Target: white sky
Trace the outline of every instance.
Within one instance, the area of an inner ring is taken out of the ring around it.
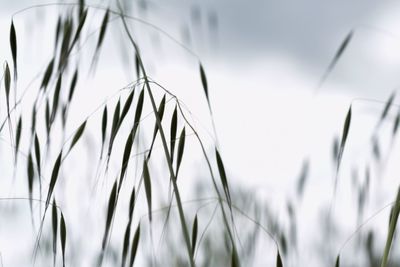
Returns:
[[[310,227],[319,226],[319,210],[326,207],[332,193],[333,171],[331,156],[332,138],[340,134],[349,105],[354,98],[365,98],[385,101],[393,90],[399,85],[400,57],[398,36],[400,4],[393,1],[318,1],[304,0],[293,3],[289,1],[151,1],[146,12],[134,9],[133,14],[159,26],[180,41],[182,32],[190,31],[191,41],[181,40],[202,59],[207,75],[211,102],[218,134],[219,145],[232,185],[242,186],[268,202],[277,210],[283,209],[285,200],[292,199],[296,181],[304,158],[310,158],[311,172],[306,189],[306,196],[301,207],[302,227],[299,239],[307,245]],[[201,87],[197,60],[169,39],[150,28],[135,22],[132,26],[138,39],[151,77],[178,95],[191,110],[207,144],[213,144],[207,133],[212,131],[205,98]],[[355,204],[349,208],[348,203],[357,202],[350,189],[350,169],[357,166],[361,177],[366,164],[370,163],[369,139],[383,106],[373,102],[357,101],[353,103],[352,123],[339,184],[335,215],[344,228],[334,246],[339,247],[355,228]],[[132,77],[121,62],[127,55],[120,54],[119,23],[108,34],[98,71],[99,75],[80,83],[75,100],[79,101],[72,111],[71,129],[78,125],[85,116],[116,90],[125,85]],[[20,48],[19,63],[22,68],[20,86],[25,85],[49,61],[53,39],[48,38],[47,32],[53,33],[52,24],[48,22],[56,9],[49,8],[47,13],[32,11],[17,15],[15,22]],[[385,170],[381,175],[379,166],[372,167],[372,179],[386,179],[371,183],[377,187],[365,216],[393,200],[397,185],[395,162],[399,157],[395,143]],[[355,27],[355,34],[344,54],[320,91],[315,95],[315,87],[346,34]],[[0,3],[0,37],[7,40],[11,13],[33,3],[25,1],[6,2]],[[185,176],[196,176],[199,157],[194,147],[186,163]],[[0,44],[0,61],[11,60],[7,41]],[[208,26],[207,17],[217,15],[218,28],[215,32]],[[377,218],[384,226],[388,219],[383,215]],[[310,261],[307,257],[298,260],[303,264]],[[383,126],[388,132],[392,125],[388,123]],[[351,222],[344,222],[339,218],[351,218]],[[396,114],[392,109],[391,118]]]

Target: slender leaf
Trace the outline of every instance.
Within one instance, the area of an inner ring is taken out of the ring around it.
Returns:
[[[29,196],[31,209],[32,211],[32,198],[33,190],[34,172],[33,162],[32,158],[31,153],[29,153],[28,158],[28,165],[27,170],[28,182]]]
[[[231,203],[229,187],[228,188],[228,183],[226,174],[222,159],[217,149],[216,150],[215,149],[216,153],[217,164],[221,180],[225,193],[226,197],[227,197],[228,203]]]
[[[79,17],[77,18],[81,18],[84,12],[85,2],[85,0],[79,0],[79,14],[78,12]]]
[[[130,259],[130,262],[129,267],[132,267],[134,263],[136,255],[139,242],[140,236],[140,224],[139,224],[136,230],[132,243]]]
[[[125,232],[124,237],[123,247],[122,254],[121,267],[124,267],[126,262],[126,258],[129,247],[130,237],[130,222],[128,222]]]
[[[132,218],[133,212],[134,211],[135,201],[135,187],[132,188],[132,189],[129,205],[129,219],[131,222]]]
[[[138,125],[139,125],[142,112],[143,108],[144,98],[144,90],[142,90],[139,96],[137,106],[135,113],[134,124],[134,126],[137,130]]]
[[[32,110],[31,125],[31,134],[33,135],[35,133],[36,129],[36,118],[37,114],[36,113],[36,109],[35,105],[33,105]]]
[[[135,66],[137,79],[141,78],[140,77],[141,68],[140,70],[140,68],[139,57],[137,53],[135,55]]]
[[[80,16],[80,18],[78,26],[72,42],[71,43],[71,47],[70,45],[69,51],[71,51],[74,46],[79,38],[80,36],[80,34],[86,20],[87,15],[88,11],[88,9],[85,9]]]
[[[50,113],[50,106],[48,98],[47,100],[46,98],[45,114],[45,120],[47,132],[48,136],[50,133],[51,126]]]
[[[185,139],[186,135],[185,131],[185,127],[184,127],[181,133],[179,140],[177,155],[176,175],[176,178],[179,171],[181,163],[183,156],[184,149],[185,143]]]
[[[108,154],[109,157],[111,154],[112,149],[115,136],[116,136],[118,129],[120,114],[120,100],[118,100],[118,101],[115,108],[113,118],[111,132],[109,143]]]
[[[16,139],[15,148],[15,156],[16,154],[15,158],[17,161],[17,156],[19,149],[21,137],[22,129],[22,116],[20,116],[18,122],[16,130],[16,134],[15,141]]]
[[[203,87],[207,100],[207,101],[210,106],[209,98],[208,87],[207,80],[204,69],[201,63],[200,64],[200,74]]]
[[[396,116],[393,126],[392,132],[392,136],[396,135],[398,128],[400,120],[400,111],[399,111]]]
[[[66,228],[65,220],[62,212],[61,211],[60,229],[60,235],[61,245],[62,253],[63,267],[65,267],[65,255],[66,239],[67,235]]]
[[[61,29],[62,20],[61,16],[59,16],[57,22],[55,36],[55,41],[54,45],[55,49],[56,50],[60,35]]]
[[[5,64],[4,80],[5,86],[5,90],[7,101],[7,105],[9,105],[9,97],[10,93],[11,77],[10,71],[7,61]]]
[[[117,191],[117,181],[115,181],[112,190],[110,194],[108,205],[107,216],[105,230],[103,238],[102,247],[102,251],[104,252],[106,245],[109,232],[113,216],[116,203]]]
[[[279,267],[283,267],[283,265],[280,253],[279,254],[279,250],[278,249],[277,258],[277,262],[276,266]]]
[[[34,143],[35,151],[36,163],[39,176],[40,178],[41,174],[41,160],[40,145],[38,137],[36,133],[35,132]]]
[[[48,84],[50,80],[51,76],[53,72],[54,64],[54,59],[52,59],[49,63],[46,69],[41,85],[41,89],[47,90],[46,89]]]
[[[15,27],[12,19],[11,23],[10,32],[10,44],[12,55],[14,67],[14,80],[18,79],[17,78],[17,43]]]
[[[387,267],[388,265],[390,251],[394,236],[398,219],[400,211],[400,188],[399,188],[397,193],[396,200],[391,212],[389,228],[388,234],[386,242],[381,264],[381,267]]]
[[[353,31],[351,30],[347,35],[336,52],[327,69],[322,77],[321,81],[320,82],[319,87],[322,85],[331,72],[335,66],[350,42],[353,36]]]
[[[350,127],[351,121],[352,110],[351,108],[353,107],[350,106],[347,114],[346,117],[343,129],[341,141],[339,149],[337,165],[337,172],[339,169],[340,165],[346,142],[348,135]]]
[[[76,69],[72,78],[70,87],[69,91],[68,102],[71,102],[74,92],[77,82],[78,78],[78,69]]]
[[[61,110],[61,117],[63,130],[64,130],[66,125],[67,119],[68,104],[64,104],[63,102]]]
[[[126,101],[122,110],[120,118],[118,123],[118,127],[120,127],[125,117],[129,111],[130,108],[133,100],[135,90],[132,90],[132,91],[129,95]]]
[[[239,267],[239,263],[237,257],[235,255],[234,251],[232,251],[231,260],[231,267]]]
[[[192,254],[194,255],[197,239],[198,231],[198,218],[196,213],[196,215],[193,223],[192,232]]]
[[[102,21],[101,27],[100,29],[99,38],[97,44],[96,50],[98,50],[102,44],[104,39],[108,23],[109,19],[109,9],[107,9],[107,10]]]
[[[69,150],[73,150],[72,149],[76,144],[79,140],[83,134],[85,129],[86,123],[87,121],[85,120],[78,129],[75,134],[72,140],[71,145],[69,149]]]
[[[298,196],[302,196],[304,189],[305,184],[308,176],[309,170],[309,160],[305,160],[303,163],[301,172],[300,176],[298,180],[297,189],[297,194]]]
[[[55,163],[52,171],[50,183],[49,187],[48,192],[46,203],[46,210],[50,202],[50,199],[57,181],[61,163],[62,155],[62,151],[61,151],[58,156]]]
[[[106,134],[107,124],[108,114],[107,110],[107,106],[105,106],[103,111],[102,120],[102,144],[106,143],[105,142]]]
[[[52,212],[52,221],[53,239],[53,265],[55,266],[56,261],[57,247],[57,239],[58,223],[58,219],[57,208],[55,199],[53,199]]]
[[[166,96],[165,93],[159,105],[157,112],[158,116],[160,120],[161,123],[162,121],[165,109]],[[152,151],[155,141],[159,129],[157,124],[156,122],[154,128],[153,132],[153,136],[150,148],[150,150],[147,157],[149,159],[151,155]]]
[[[73,27],[73,22],[71,18],[69,18],[65,20],[63,28],[63,39],[60,51],[59,62],[59,63],[58,67],[60,71],[66,64],[68,59],[70,41]]]
[[[120,115],[120,101],[119,99],[115,108],[113,117],[112,126],[112,130],[111,132],[112,136],[115,136],[118,128]]]
[[[173,163],[174,155],[175,144],[177,129],[177,108],[176,105],[172,116],[170,130],[170,149],[171,163]]]
[[[60,74],[55,88],[53,99],[53,104],[50,119],[51,122],[54,122],[56,114],[57,114],[59,102],[60,90],[61,92],[62,77]]]
[[[123,178],[125,176],[126,170],[127,170],[130,156],[132,147],[133,145],[133,138],[132,134],[129,134],[129,135],[126,142],[124,150],[123,159],[121,165],[120,180],[119,182],[118,193],[120,189],[122,184]]]
[[[392,104],[395,98],[395,92],[393,92],[390,96],[387,102],[386,103],[386,104],[383,111],[382,112],[380,119],[380,123],[381,122],[385,119]]]
[[[145,189],[148,206],[149,220],[152,221],[152,204],[151,181],[148,165],[146,158],[144,161],[143,172]]]

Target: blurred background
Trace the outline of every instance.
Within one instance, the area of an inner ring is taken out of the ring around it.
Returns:
[[[394,1],[326,1],[302,0],[294,2],[283,0],[220,1],[137,0],[123,2],[124,13],[130,15],[129,26],[139,46],[149,76],[176,95],[184,103],[212,158],[215,145],[221,151],[236,205],[247,212],[275,237],[283,251],[284,266],[333,266],[336,256],[340,252],[342,266],[378,266],[386,238],[390,207],[397,193],[400,155],[398,141],[393,129],[398,110],[397,101],[400,67],[400,16],[400,4]],[[97,39],[91,35],[100,27],[105,10],[89,8],[88,20],[79,44],[83,51],[73,53],[73,61],[79,66],[80,78],[69,116],[67,136],[108,97],[136,79],[135,57],[118,16],[112,16],[105,43],[93,72],[91,59]],[[55,26],[59,15],[76,12],[72,5],[48,5],[49,1],[26,1],[0,2],[0,61],[12,61],[8,40],[11,18],[18,10],[37,5],[14,16],[19,52],[18,96],[22,96],[26,89],[40,85],[37,75],[42,75],[53,53]],[[107,200],[109,188],[103,184],[112,184],[112,170],[117,170],[119,161],[110,167],[110,178],[97,189],[100,196],[81,201],[83,179],[96,173],[96,162],[90,162],[97,148],[101,109],[96,116],[97,122],[90,123],[82,150],[74,154],[63,169],[65,178],[64,191],[59,198],[70,218],[72,239],[86,249],[82,254],[91,255],[96,247],[93,240],[80,241],[79,236],[89,229],[79,227],[81,219],[90,214],[91,207]],[[32,233],[29,206],[24,203],[12,204],[4,200],[2,213],[11,213],[7,207],[17,205],[22,212],[7,217],[0,224],[0,253],[3,266],[29,266],[31,248],[35,237]],[[188,134],[181,175],[182,194],[185,200],[213,196],[206,164],[193,134]],[[248,256],[243,266],[274,266],[276,258],[274,243],[255,223],[238,215],[238,236],[243,238],[242,255]],[[18,178],[13,183],[5,178],[13,175],[12,153],[6,128],[0,150],[4,171],[1,197],[26,196],[26,182],[21,179],[23,190],[18,191]],[[166,252],[162,248],[167,245],[185,256],[173,234],[179,230],[173,229],[160,242],[149,239],[148,253],[142,252],[140,266],[162,264]],[[336,154],[346,115],[351,104],[352,110],[351,124],[340,171],[336,177]],[[211,118],[200,79],[199,62],[203,65],[207,76],[210,101],[213,113]],[[352,36],[333,68],[321,83],[330,63],[351,31]],[[77,266],[92,266],[91,260],[76,253],[71,252],[71,264]],[[18,112],[28,119],[31,115],[30,90]],[[117,8],[116,1],[86,1],[87,5]],[[394,100],[384,121],[379,123],[385,104],[394,92]],[[156,161],[152,164],[160,180],[167,166]],[[205,208],[201,227],[205,227],[214,205]],[[154,204],[158,208],[168,205],[168,199],[160,194]],[[208,265],[204,257],[204,266],[227,266],[215,257]],[[391,266],[399,266],[397,253],[394,245]],[[95,221],[104,215],[104,208],[91,216]],[[20,247],[26,257],[16,257],[16,247]],[[82,212],[74,209],[74,203],[86,207]],[[121,155],[123,142],[114,149]],[[56,148],[49,155],[49,160],[57,156]],[[6,113],[4,105],[0,110],[3,120]],[[218,240],[223,248],[224,241],[222,235]],[[160,142],[156,147],[162,156]],[[65,0],[53,3],[73,3]],[[337,177],[337,192],[333,193]]]

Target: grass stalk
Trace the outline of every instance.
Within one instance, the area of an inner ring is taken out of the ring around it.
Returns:
[[[169,152],[167,143],[163,128],[157,111],[158,111],[149,83],[142,59],[139,53],[139,49],[130,32],[125,19],[123,15],[121,15],[121,19],[125,30],[131,43],[136,51],[139,63],[140,68],[144,77],[145,85],[148,92],[158,128],[159,130],[167,163],[169,170],[172,183],[174,188],[174,192],[177,203],[179,215],[186,246],[187,251],[189,258],[190,266],[195,267],[194,256],[191,247],[191,243],[190,239],[189,232],[183,210],[182,203],[173,168],[171,158]],[[118,6],[122,9],[121,5]]]

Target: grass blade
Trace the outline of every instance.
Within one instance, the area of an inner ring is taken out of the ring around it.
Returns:
[[[59,16],[57,22],[55,34],[54,50],[55,49],[56,51],[58,43],[60,35],[61,30],[61,26],[62,20],[61,16]]]
[[[385,119],[392,104],[395,98],[395,92],[392,92],[392,93],[389,98],[388,101],[387,101],[385,106],[380,117],[380,119],[379,123],[380,123]]]
[[[112,149],[115,136],[116,136],[118,129],[120,113],[120,100],[118,100],[118,101],[115,108],[113,118],[111,132],[109,143],[108,152],[108,156],[112,155],[111,154]]]
[[[76,69],[72,78],[70,87],[69,92],[68,98],[68,102],[71,102],[74,92],[77,82],[78,78],[78,69]]]
[[[392,132],[392,136],[395,136],[397,132],[400,120],[400,111],[399,111],[396,116],[395,119],[393,126]]]
[[[61,163],[62,155],[62,150],[59,154],[58,158],[57,158],[52,171],[50,184],[49,186],[48,193],[46,201],[46,210],[50,202],[50,199],[57,181]]]
[[[139,97],[136,110],[135,113],[134,124],[134,128],[138,129],[137,128],[139,124],[143,108],[144,98],[144,90],[142,90],[139,96]]]
[[[152,200],[151,185],[151,181],[148,165],[146,158],[144,161],[143,172],[145,189],[148,206],[149,220],[152,221]]]
[[[61,245],[62,253],[63,267],[65,267],[65,255],[66,239],[67,235],[66,228],[65,220],[62,212],[61,211],[60,228],[60,235]]]
[[[139,96],[139,97],[135,113],[134,123],[131,132],[132,138],[132,142],[135,139],[136,133],[139,126],[140,121],[143,108],[144,96],[144,90],[142,90]]]
[[[118,192],[120,191],[123,179],[127,170],[130,156],[132,147],[133,145],[133,137],[131,133],[130,133],[128,137],[125,145],[123,157],[121,165],[120,179],[119,183]]]
[[[129,221],[133,220],[132,219],[133,211],[134,211],[135,201],[135,187],[132,188],[132,189],[129,205]]]
[[[279,267],[283,267],[283,265],[280,253],[279,254],[279,250],[278,249],[277,257],[277,261],[276,266]]]
[[[52,59],[49,63],[47,67],[44,75],[42,80],[41,87],[39,88],[46,90],[48,84],[50,80],[51,76],[53,72],[54,64],[54,59]]]
[[[124,267],[126,262],[126,258],[129,247],[130,231],[130,222],[128,222],[124,236],[123,248],[122,253],[121,267]]]
[[[340,145],[339,150],[337,164],[337,173],[339,170],[341,161],[346,143],[346,142],[348,135],[351,122],[352,110],[350,105],[348,112],[346,116],[345,122],[343,128],[342,136]]]
[[[166,96],[164,93],[164,95],[159,105],[158,111],[157,109],[158,116],[160,119],[161,122],[164,114],[165,108]],[[156,122],[154,128],[153,132],[153,136],[151,144],[147,158],[149,159],[151,155],[152,151],[155,141],[158,131],[158,126]]]
[[[36,129],[36,108],[34,104],[32,110],[31,125],[31,134],[33,135],[35,133]]]
[[[201,80],[203,88],[204,91],[207,99],[208,104],[210,107],[209,96],[208,89],[208,85],[206,75],[203,67],[201,63],[200,64],[200,72]]]
[[[198,218],[196,213],[196,215],[193,223],[192,232],[192,252],[194,256],[194,254],[197,240],[198,230]]]
[[[301,197],[303,193],[305,184],[308,177],[309,169],[309,160],[305,160],[303,163],[303,164],[300,176],[298,180],[297,189],[297,195]]]
[[[387,267],[389,258],[390,251],[394,236],[399,215],[400,211],[400,187],[397,192],[396,201],[392,210],[390,218],[389,229],[387,238],[381,264],[381,267]]]
[[[108,23],[109,19],[109,10],[108,8],[105,14],[102,22],[98,40],[96,50],[98,50],[102,44],[104,39]]]
[[[103,111],[102,120],[101,132],[102,138],[102,145],[101,154],[102,156],[103,152],[106,136],[106,132],[107,126],[108,115],[107,106],[105,106]]]
[[[57,246],[57,239],[58,223],[58,219],[57,208],[55,199],[53,199],[52,212],[52,221],[53,239],[53,265],[56,266],[56,262]]]
[[[5,89],[7,104],[9,110],[9,98],[10,92],[11,80],[11,76],[9,67],[7,62],[6,61],[5,66],[4,77]]]
[[[177,178],[180,167],[183,156],[184,149],[185,143],[185,139],[186,135],[185,130],[185,126],[182,131],[179,139],[177,155],[176,175],[176,180]]]
[[[135,62],[136,76],[138,80],[140,77],[141,70],[140,65],[138,54],[136,52],[135,57]]]
[[[60,93],[61,89],[62,79],[61,73],[58,78],[54,93],[53,100],[53,104],[50,119],[51,123],[53,123],[58,110],[59,100]]]
[[[102,254],[103,254],[106,247],[107,240],[114,212],[116,202],[117,192],[117,182],[116,180],[111,191],[108,204],[107,215],[105,230],[102,243]]]
[[[122,122],[129,111],[130,108],[133,100],[135,90],[132,90],[132,91],[129,95],[126,101],[122,110],[120,118],[118,124],[118,129],[121,126]]]
[[[231,261],[231,267],[239,267],[239,263],[237,257],[236,257],[234,252],[232,250]]]
[[[336,259],[335,267],[340,267],[340,255],[338,255]]]
[[[47,100],[46,98],[45,114],[45,120],[47,132],[48,137],[50,134],[51,125],[50,114],[50,106],[48,98]]]
[[[15,148],[15,164],[16,166],[18,156],[17,158],[21,138],[22,128],[22,116],[20,116],[18,122],[16,130],[16,134],[15,141],[16,139]]]
[[[130,262],[129,267],[132,267],[134,263],[136,255],[139,242],[140,236],[140,224],[139,224],[136,230],[132,243],[130,259]]]
[[[7,111],[7,119],[9,127],[9,132],[11,137],[13,132],[12,130],[12,127],[10,115],[10,103],[9,98],[10,92],[11,76],[8,64],[6,61],[5,66],[4,80],[5,86],[6,99]]]
[[[85,0],[79,0],[79,4],[78,15],[79,17],[77,18],[81,18],[84,12],[85,2]]]
[[[172,116],[170,130],[170,150],[171,164],[173,163],[174,155],[175,144],[177,129],[177,108],[176,105]]]
[[[227,198],[228,203],[231,204],[230,192],[229,190],[227,178],[225,170],[221,156],[217,149],[216,150],[216,155],[218,170],[220,175],[222,186],[223,184],[224,191]]]
[[[78,27],[75,34],[72,42],[68,52],[69,53],[73,48],[80,36],[80,34],[86,20],[87,15],[88,11],[88,9],[87,9],[83,11],[83,12],[80,16],[80,20],[78,26]]]
[[[318,88],[320,88],[333,69],[336,65],[339,59],[342,55],[347,47],[353,36],[353,31],[350,31],[345,38],[340,46],[336,52],[327,69],[322,77],[322,78],[319,84]]]
[[[60,71],[66,64],[68,59],[69,49],[73,25],[73,23],[72,19],[68,18],[69,19],[65,20],[63,28],[63,40],[61,46],[59,58],[59,63],[58,67]]]
[[[64,104],[63,102],[61,109],[61,116],[62,124],[62,128],[65,129],[66,123],[67,122],[68,104]]]
[[[14,67],[14,80],[18,79],[17,78],[17,44],[16,33],[14,25],[13,20],[11,21],[10,34],[10,44],[12,55]]]
[[[35,153],[36,163],[39,176],[40,178],[41,174],[41,160],[40,145],[37,134],[35,133],[34,141]]]
[[[72,149],[76,144],[82,136],[84,132],[86,125],[87,121],[84,121],[78,129],[75,134],[72,140],[71,145],[69,149],[70,152]]]
[[[31,153],[29,153],[28,158],[27,174],[28,178],[28,183],[29,195],[30,203],[31,213],[32,211],[32,194],[33,190],[34,172],[33,162],[32,158]]]

